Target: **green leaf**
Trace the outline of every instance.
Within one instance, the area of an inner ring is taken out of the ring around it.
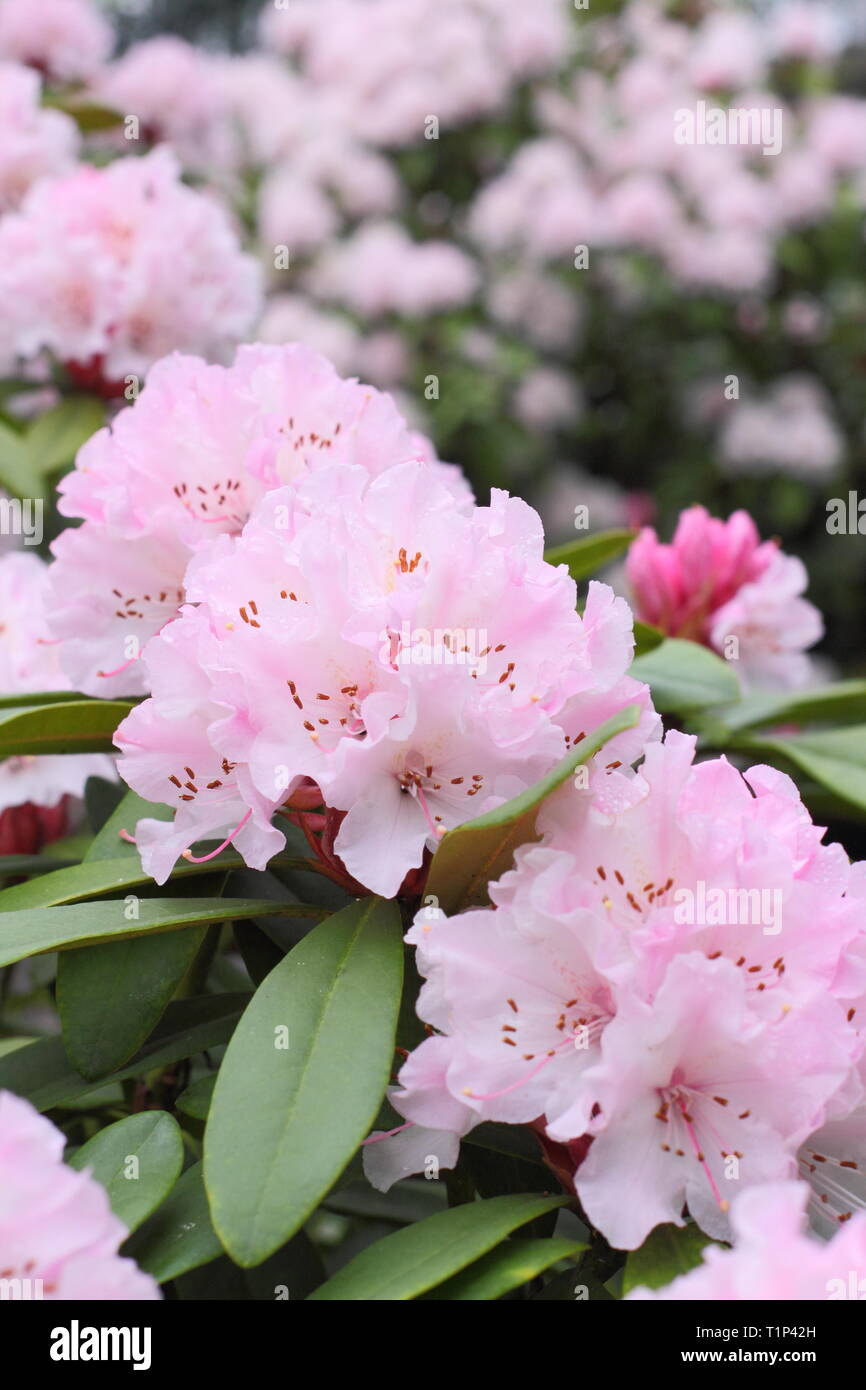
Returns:
[[[95,397],[81,395],[68,397],[36,419],[24,435],[23,442],[33,469],[37,475],[43,475],[71,463],[82,445],[105,424],[105,405]]]
[[[180,1178],[169,1196],[142,1227],[121,1248],[121,1254],[135,1260],[142,1269],[160,1283],[165,1283],[222,1255],[223,1248],[212,1224],[202,1174],[202,1165],[198,1163],[189,1168]]]
[[[415,1298],[450,1278],[497,1246],[514,1230],[543,1214],[565,1204],[568,1199],[522,1195],[496,1197],[465,1204],[435,1214],[384,1238],[365,1248],[310,1296],[311,1300],[359,1301],[405,1301]]]
[[[34,472],[22,436],[4,423],[0,421],[0,484],[12,497],[20,500],[44,498],[44,487],[42,481]]]
[[[141,936],[62,953],[58,961],[56,995],[64,1041],[71,1063],[82,1075],[95,1080],[115,1070],[133,1055],[153,1030],[201,949],[207,930],[206,925],[164,935]]]
[[[104,1084],[137,1077],[227,1042],[249,998],[247,994],[224,994],[186,999],[169,1004],[163,1018],[145,1045],[128,1064],[105,1080]],[[69,1064],[61,1037],[52,1036],[30,1043],[0,1057],[0,1090],[7,1089],[29,1100],[41,1112],[75,1100],[93,1091],[93,1081],[82,1076]]]
[[[528,1282],[560,1260],[566,1259],[587,1247],[584,1243],[554,1237],[546,1239],[513,1239],[506,1242],[423,1296],[425,1300],[447,1301],[493,1301]]]
[[[635,659],[628,674],[650,686],[655,707],[660,713],[678,713],[702,709],[715,705],[738,700],[741,692],[739,682],[730,665],[708,649],[696,643],[668,637],[651,651]]]
[[[213,1096],[204,1147],[205,1174],[214,1223],[229,1253],[242,1266],[258,1265],[298,1229],[350,1160],[375,1119],[391,1069],[402,973],[401,924],[396,904],[366,897],[321,923],[270,973],[255,994],[224,1057]]]
[[[94,101],[72,96],[52,94],[43,94],[43,104],[62,111],[75,121],[82,133],[89,134],[117,128],[124,122],[124,115],[115,109]]]
[[[127,921],[124,901],[92,902],[70,906],[20,910],[3,914],[0,932],[0,966],[48,951],[76,948],[103,941],[171,931],[264,914],[297,915],[305,910],[298,904],[242,899],[143,899],[136,901],[134,918]],[[318,908],[308,910],[318,916]]]
[[[738,705],[719,711],[719,717],[727,728],[734,731],[775,724],[825,722],[838,724],[866,718],[866,680],[850,680],[828,686],[804,691],[754,695],[746,697]]]
[[[564,783],[614,736],[637,725],[640,715],[639,706],[629,706],[588,735],[547,776],[523,793],[497,808],[448,832],[437,848],[430,868],[425,895],[436,897],[439,908],[450,914],[462,907],[487,903],[487,884],[510,868],[516,848],[537,837],[535,826],[538,811],[545,798]]]
[[[649,624],[636,620],[634,622],[635,658],[655,649],[665,641],[665,634],[659,629]]]
[[[641,1248],[628,1254],[623,1277],[623,1295],[638,1287],[662,1288],[678,1276],[686,1273],[701,1263],[703,1249],[712,1242],[694,1223],[680,1228],[672,1224],[664,1224],[654,1228]]]
[[[866,808],[866,723],[841,728],[787,737],[738,737],[730,746],[760,759],[781,760],[788,763],[860,810]]]
[[[132,1115],[103,1129],[76,1151],[68,1163],[79,1171],[90,1169],[93,1176],[107,1191],[112,1209],[130,1232],[135,1230],[168,1195],[180,1175],[183,1163],[183,1139],[177,1122],[164,1111],[154,1110]]]
[[[113,737],[118,726],[133,707],[130,701],[89,699],[82,699],[33,708],[13,708],[0,712],[0,759],[15,755],[108,752],[113,751]]]
[[[550,549],[545,552],[545,561],[555,565],[565,563],[573,580],[579,581],[591,575],[627,550],[636,535],[635,531],[622,529],[607,531],[584,537]]]
[[[214,1087],[216,1082],[216,1072],[201,1077],[186,1088],[178,1098],[176,1102],[176,1109],[193,1119],[203,1120],[207,1118],[212,1101]]]
[[[174,933],[128,938],[61,954],[58,961],[56,991],[65,1045],[72,1065],[83,1075],[95,1079],[115,1070],[136,1052],[155,1027],[200,950],[208,929],[204,926]],[[125,797],[93,840],[77,877],[87,879],[89,865],[98,863],[104,852],[113,853],[116,844],[126,844],[118,837],[116,818],[124,819],[129,798]],[[108,859],[107,868],[116,882],[117,860]]]

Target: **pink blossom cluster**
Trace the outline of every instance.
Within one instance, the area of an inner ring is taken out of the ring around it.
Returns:
[[[712,8],[694,28],[661,15],[653,5],[634,3],[624,11],[613,45],[609,25],[586,26],[586,62],[578,69],[568,91],[542,86],[535,99],[542,135],[520,147],[508,167],[479,192],[470,225],[485,254],[518,253],[531,263],[570,261],[576,243],[609,250],[643,251],[658,259],[675,282],[688,288],[734,294],[765,289],[771,277],[776,244],[786,230],[826,217],[844,187],[861,200],[866,169],[866,101],[846,96],[816,97],[793,109],[769,86],[773,62],[791,56],[821,65],[835,53],[835,39],[814,5],[783,7],[779,15],[761,18],[737,9]],[[702,111],[720,106],[762,113],[767,128],[717,141],[705,134]],[[694,117],[691,133],[682,113]]]
[[[0,1093],[0,1271],[4,1280],[22,1281],[21,1297],[67,1300],[143,1301],[160,1299],[159,1286],[130,1260],[117,1253],[128,1232],[111,1210],[105,1190],[85,1171],[79,1172],[63,1164],[64,1135],[26,1101],[6,1091]]]
[[[827,400],[818,383],[805,375],[779,378],[762,397],[741,399],[724,419],[719,436],[719,462],[725,472],[757,474],[778,470],[807,480],[821,478],[837,469],[843,458],[844,441],[832,417]]]
[[[40,107],[40,76],[23,66],[0,60],[0,127],[3,131],[3,140],[0,146],[0,215],[19,205],[30,188],[40,178],[68,173],[74,167],[79,151],[80,139],[76,124],[64,113]]]
[[[114,38],[110,24],[93,0],[40,0],[36,5],[30,0],[0,0],[0,60],[11,60],[34,68],[55,83],[71,83],[87,81],[102,67],[113,48]]]
[[[460,306],[471,299],[476,285],[476,269],[470,257],[459,248],[445,241],[414,242],[398,223],[372,222],[366,224],[355,234],[325,251],[309,277],[311,290],[322,300],[333,301],[348,307],[366,319],[373,319],[391,313],[412,317]]]
[[[412,144],[424,137],[425,123],[432,115],[443,129],[495,113],[505,102],[512,88],[523,80],[560,69],[569,56],[573,40],[568,10],[561,0],[534,0],[533,5],[501,5],[495,0],[341,0],[294,0],[278,8],[268,4],[262,12],[261,35],[264,46],[293,57],[310,84],[328,90],[345,128],[357,130],[363,139],[375,145],[400,146]]]
[[[653,527],[644,527],[630,548],[626,569],[638,616],[669,635],[701,642],[733,661],[746,680],[763,685],[803,685],[809,680],[810,663],[804,652],[822,637],[823,625],[819,611],[802,596],[809,580],[801,560],[782,553],[775,541],[761,542],[753,520],[745,511],[736,512],[725,522],[710,516],[703,507],[695,506],[681,513],[671,544],[660,543]]]
[[[223,209],[208,197],[183,185],[174,157],[164,149],[144,157],[123,159],[101,169],[83,165],[67,176],[40,181],[25,198],[19,210],[0,220],[0,368],[7,373],[46,354],[72,371],[72,375],[111,394],[128,374],[143,374],[156,358],[175,348],[221,356],[247,333],[260,308],[260,276],[255,262],[241,251],[234,229]]]
[[[629,607],[603,585],[591,585],[583,617],[575,611],[575,586],[565,569],[545,563],[540,520],[525,503],[495,490],[489,508],[459,501],[438,467],[416,457],[374,473],[362,464],[326,463],[265,494],[238,536],[224,534],[198,548],[185,575],[186,607],[146,646],[143,656],[152,695],[120,725],[121,775],[146,798],[175,807],[174,822],[142,821],[135,830],[144,865],[160,883],[197,840],[228,836],[252,867],[263,867],[284,841],[271,819],[283,807],[320,805],[340,814],[333,850],[358,885],[391,897],[445,832],[528,788],[603,720],[633,702],[642,708],[639,726],[607,746],[606,758],[633,758],[659,725],[646,688],[627,675],[633,644]],[[274,466],[278,452],[270,445],[262,464]]]
[[[649,744],[639,771],[608,767],[586,793],[563,787],[546,802],[540,818],[541,842],[518,850],[514,868],[489,887],[493,906],[448,917],[434,906],[422,909],[408,935],[424,980],[417,1011],[432,1033],[405,1061],[390,1101],[407,1124],[366,1146],[367,1175],[381,1188],[418,1167],[418,1154],[436,1154],[442,1166],[452,1166],[461,1137],[483,1120],[534,1125],[577,1194],[587,1218],[618,1249],[636,1249],[658,1223],[682,1224],[684,1208],[709,1236],[728,1240],[730,1200],[739,1192],[802,1174],[818,1221],[843,1226],[862,1202],[859,1173],[865,1161],[860,1019],[864,984],[863,865],[850,865],[840,845],[824,845],[789,777],[763,765],[741,774],[722,757],[694,764],[694,739],[672,731],[662,744]]]
[[[436,460],[431,444],[408,427],[389,397],[354,380],[342,380],[328,361],[301,345],[275,347],[243,346],[228,368],[178,353],[155,364],[138,399],[81,448],[74,471],[61,480],[58,508],[66,517],[83,519],[83,525],[65,530],[53,544],[51,623],[71,683],[85,693],[107,696],[144,691],[144,670],[137,658],[146,642],[175,617],[186,598],[186,572],[192,556],[219,535],[237,536],[268,491],[338,464],[372,477],[399,463],[422,459],[456,506],[466,506],[471,495],[459,469]]]
[[[88,777],[97,776],[116,781],[113,758],[99,754],[36,755],[22,755],[6,758],[0,765],[0,853],[32,853],[70,829]],[[47,618],[50,568],[33,552],[19,551],[0,556],[0,687],[6,695],[55,692],[71,689],[60,665],[59,647],[50,636]]]

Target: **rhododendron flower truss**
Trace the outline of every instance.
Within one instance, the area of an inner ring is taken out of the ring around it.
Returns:
[[[373,478],[360,466],[323,469],[266,496],[236,540],[223,536],[198,549],[187,574],[187,597],[197,606],[183,611],[183,638],[170,626],[148,646],[143,659],[153,681],[181,640],[193,663],[186,690],[205,690],[213,710],[196,723],[212,749],[211,763],[224,763],[250,816],[244,823],[247,838],[265,806],[276,807],[307,779],[318,785],[325,805],[346,813],[334,849],[354,879],[371,890],[391,896],[447,830],[506,801],[551,769],[590,730],[632,702],[642,706],[640,726],[610,742],[603,756],[607,761],[631,760],[659,725],[646,689],[625,674],[633,647],[627,606],[602,585],[591,585],[583,619],[575,612],[575,587],[566,570],[545,563],[539,518],[522,502],[495,491],[491,505],[455,512],[453,492],[428,463],[410,461]],[[212,813],[197,780],[176,773],[186,715],[182,697],[154,687],[152,698],[128,717],[117,734],[127,781],[146,796],[179,806],[178,828],[152,828],[177,851],[179,827]],[[171,864],[146,852],[145,863],[163,879]],[[268,855],[259,841],[249,861],[260,868]],[[162,736],[167,742],[163,772],[157,771]]]
[[[60,483],[60,509],[65,516],[84,519],[82,527],[64,532],[53,545],[56,562],[52,568],[52,627],[74,687],[99,696],[142,693],[147,687],[138,657],[145,643],[176,615],[184,599],[186,569],[194,553],[220,534],[237,535],[266,491],[338,464],[352,465],[372,475],[404,460],[425,459],[461,509],[471,504],[471,494],[458,470],[437,460],[430,444],[411,431],[389,397],[353,380],[342,380],[328,361],[301,345],[270,347],[242,346],[231,366],[209,365],[199,358],[175,354],[155,364],[138,399],[80,450],[75,470]]]
[[[724,758],[693,764],[694,739],[670,732],[663,744],[650,744],[638,772],[608,768],[585,797],[565,787],[546,800],[539,817],[542,843],[518,850],[515,868],[488,889],[494,906],[447,918],[437,909],[423,908],[409,934],[425,982],[418,1000],[419,1015],[435,1032],[402,1067],[391,1104],[414,1125],[459,1136],[483,1119],[532,1124],[576,1154],[571,1181],[589,1220],[620,1250],[638,1247],[657,1223],[682,1223],[684,1209],[711,1235],[726,1239],[731,1195],[741,1187],[792,1176],[798,1159],[804,1174],[815,1173],[816,1202],[830,1218],[861,1204],[855,1184],[839,1185],[862,1151],[857,1005],[851,1003],[862,989],[862,874],[836,845],[824,845],[788,777],[764,766],[740,774]],[[371,1144],[367,1172],[385,1188],[404,1169],[408,1139],[397,1136]]]

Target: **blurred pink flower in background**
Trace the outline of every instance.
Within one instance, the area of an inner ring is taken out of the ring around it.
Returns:
[[[40,0],[35,4],[30,0],[0,0],[0,58],[13,60],[35,68],[53,82],[80,82],[90,79],[108,58],[114,44],[113,29],[97,5],[90,0]]]
[[[0,62],[0,126],[3,136],[0,146],[0,215],[18,206],[31,186],[42,177],[68,173],[76,163],[81,141],[76,124],[64,113],[44,108],[40,105],[40,77],[30,69],[12,63]]]

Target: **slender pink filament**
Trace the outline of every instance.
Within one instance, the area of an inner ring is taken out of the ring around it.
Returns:
[[[120,674],[127,669],[139,659],[138,654],[129,659],[116,669],[108,672],[101,671],[97,671],[97,676],[104,678],[109,678]]]
[[[470,1091],[465,1093],[469,1098],[482,1101],[492,1100],[513,1092],[532,1080],[564,1047],[573,1046],[573,1039],[569,1037],[559,1044],[553,1051],[549,1053],[533,1068],[522,1078],[506,1087],[489,1094],[481,1094]]]
[[[362,1141],[361,1147],[389,1138],[414,1126],[415,1122],[410,1121],[392,1130],[373,1135]]]
[[[247,823],[252,815],[251,809],[246,812],[241,821],[223,842],[215,849],[206,855],[202,856],[194,856],[189,849],[184,851],[182,856],[189,862],[197,864],[208,862],[219,854],[231,844],[234,838]]]
[[[705,1158],[702,1157],[700,1146],[695,1135],[693,1126],[687,1117],[686,1103],[684,1099],[679,1098],[679,1104],[683,1117],[685,1127],[696,1156],[701,1163],[708,1179],[714,1197],[721,1209],[726,1210],[726,1204],[722,1198],[710,1168]]]

